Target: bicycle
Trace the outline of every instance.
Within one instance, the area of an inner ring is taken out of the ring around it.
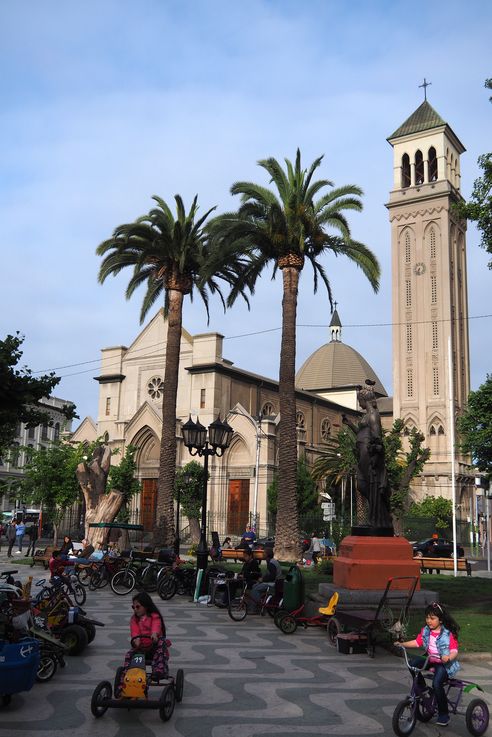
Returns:
[[[424,723],[430,721],[437,712],[437,704],[434,690],[421,678],[431,680],[434,673],[427,671],[428,657],[422,667],[411,666],[406,650],[402,648],[406,666],[412,677],[412,687],[409,695],[396,706],[392,719],[393,730],[398,737],[406,737],[411,734],[418,720]],[[455,678],[449,678],[445,685],[450,714],[457,715],[464,715],[467,729],[475,737],[479,737],[486,732],[489,722],[489,709],[487,704],[482,698],[476,698],[471,701],[464,712],[459,710],[463,693],[467,693],[474,689],[484,691],[481,687],[473,682]]]
[[[251,594],[251,590],[247,588],[246,582],[244,582],[242,591],[239,596],[229,597],[228,614],[230,618],[237,622],[242,621],[246,618],[247,614],[260,614],[262,617],[267,612],[272,618],[282,605],[282,587],[278,581],[274,587],[268,589],[263,593],[258,601],[253,598]]]

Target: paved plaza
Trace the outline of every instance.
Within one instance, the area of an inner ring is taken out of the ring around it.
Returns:
[[[401,660],[378,648],[374,660],[365,655],[342,655],[329,645],[325,631],[321,628],[301,629],[291,636],[283,635],[268,617],[250,616],[242,623],[232,622],[226,610],[192,603],[186,598],[177,596],[169,602],[159,602],[172,644],[170,666],[173,674],[179,666],[185,670],[184,699],[168,723],[161,722],[158,711],[108,710],[102,718],[95,720],[90,711],[90,698],[95,685],[102,679],[113,681],[115,671],[128,648],[131,596],[117,597],[108,588],[87,594],[86,613],[106,623],[82,656],[68,657],[66,669],[58,671],[49,683],[35,685],[31,692],[15,695],[10,706],[1,710],[0,737],[51,737],[58,733],[75,737],[148,737],[165,734],[171,737],[265,737],[269,735],[311,736],[320,735],[346,735],[352,737],[392,734],[391,718],[395,705],[407,692],[409,680]],[[466,661],[462,674],[485,687],[487,701],[492,704],[492,660]],[[444,729],[431,724],[417,724],[415,735],[467,735],[464,718],[454,717],[449,728]],[[43,576],[42,570],[18,566],[23,578],[35,570],[35,579]]]

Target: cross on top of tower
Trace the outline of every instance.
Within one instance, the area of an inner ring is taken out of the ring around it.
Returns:
[[[425,76],[424,79],[423,84],[419,85],[419,88],[424,88],[424,98],[425,102],[427,100],[427,96],[426,91],[427,87],[431,85],[432,84],[431,82],[427,82]]]

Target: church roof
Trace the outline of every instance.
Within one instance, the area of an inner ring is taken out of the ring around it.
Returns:
[[[387,392],[375,372],[365,359],[353,348],[337,340],[333,340],[317,349],[304,363],[296,375],[296,387],[309,391],[316,391],[360,385],[364,385],[365,379],[370,379],[376,382],[374,389],[378,395],[386,396]]]
[[[388,139],[389,140],[420,132],[447,124],[432,107],[426,99]]]

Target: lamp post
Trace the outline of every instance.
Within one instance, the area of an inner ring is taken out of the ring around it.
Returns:
[[[176,509],[176,514],[175,535],[174,542],[173,546],[175,555],[179,558],[180,546],[180,506],[181,488],[181,484],[177,484]],[[181,478],[183,483],[187,485],[191,482],[192,476],[188,473],[183,473]]]
[[[219,415],[216,420],[209,425],[207,439],[207,429],[199,421],[193,422],[190,415],[189,420],[182,426],[182,432],[184,443],[192,456],[198,455],[204,458],[204,479],[203,483],[200,539],[197,551],[197,569],[203,570],[207,567],[208,551],[206,536],[207,504],[208,462],[210,456],[216,456],[221,457],[230,444],[234,431],[227,422],[222,422]]]

